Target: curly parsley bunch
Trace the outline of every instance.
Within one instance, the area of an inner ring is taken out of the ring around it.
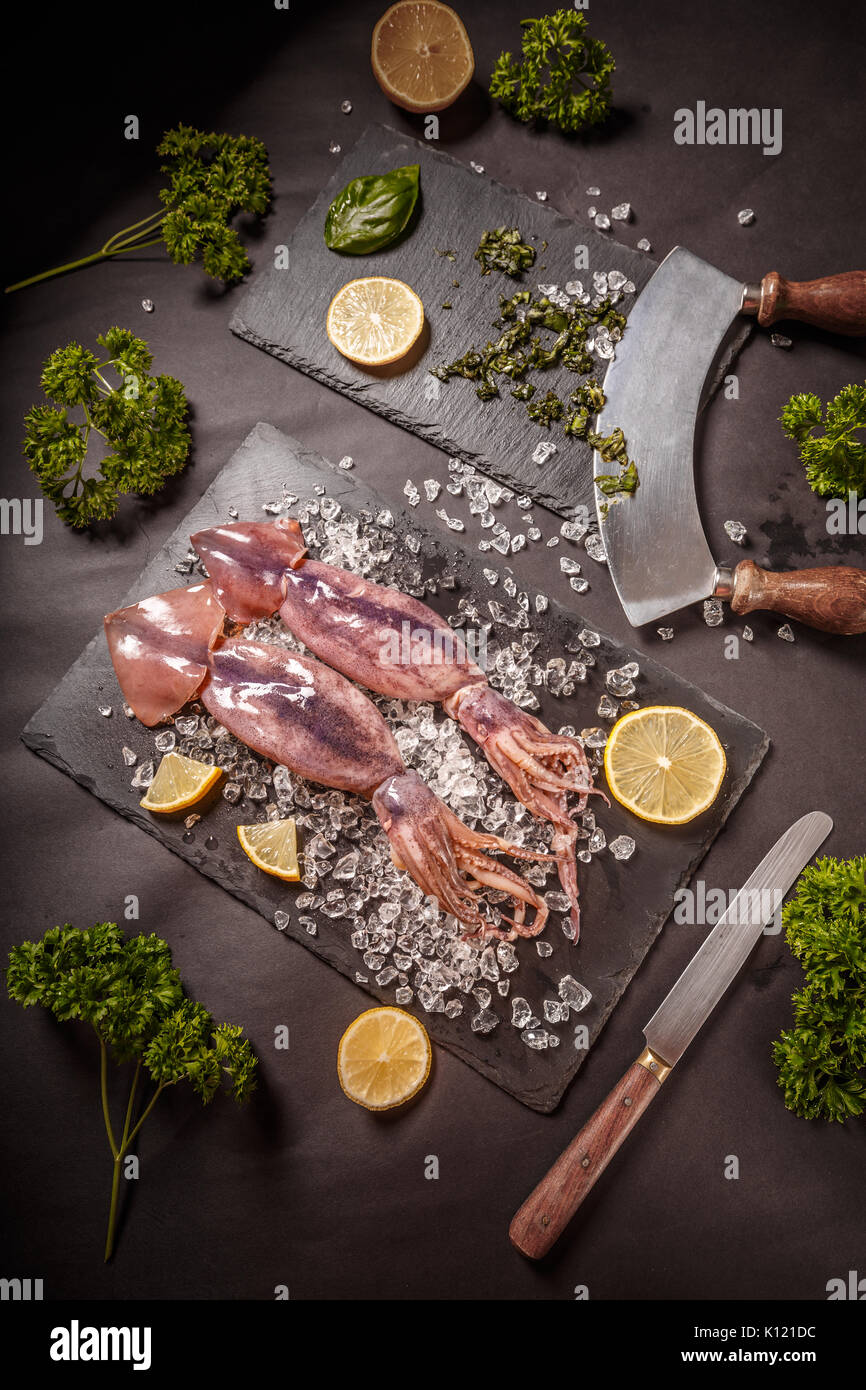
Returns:
[[[96,339],[105,354],[100,357],[76,342],[54,352],[45,363],[40,383],[53,404],[35,405],[25,417],[24,453],[46,496],[53,501],[60,519],[77,528],[115,516],[121,494],[152,495],[184,467],[189,454],[188,403],[182,384],[170,375],[151,376],[152,356],[145,341],[116,326]],[[91,476],[83,475],[92,431],[102,436],[110,451]],[[82,419],[70,419],[70,409],[76,410]],[[120,380],[114,385],[108,378],[113,372]]]
[[[611,100],[610,78],[615,69],[615,60],[605,44],[589,35],[586,17],[572,10],[559,9],[551,15],[523,20],[522,60],[515,60],[510,52],[502,52],[491,75],[490,92],[512,116],[525,123],[545,122],[568,134],[575,134],[604,121],[609,112]]]
[[[800,877],[794,898],[785,905],[782,912],[788,943],[805,971],[805,986],[793,996],[794,1027],[782,1033],[772,1049],[787,1107],[802,1117],[841,1121],[866,1112],[866,856],[844,861],[826,857],[809,866]]]
[[[162,238],[174,263],[190,264],[199,253],[205,273],[228,284],[241,279],[250,269],[249,257],[236,231],[229,225],[236,212],[263,215],[269,207],[271,187],[266,147],[255,137],[200,132],[181,125],[165,135],[156,152],[167,159],[160,171],[168,177],[168,186],[158,195],[168,210],[161,225]]]
[[[156,152],[165,159],[160,169],[169,182],[158,195],[164,207],[110,237],[99,251],[8,286],[7,293],[101,260],[163,244],[174,262],[187,265],[199,257],[205,273],[229,285],[241,279],[250,269],[249,257],[231,222],[239,212],[263,216],[270,206],[271,182],[267,150],[258,138],[201,131],[181,124],[165,134]]]
[[[7,982],[10,998],[25,1007],[38,1005],[47,1009],[60,1022],[75,1020],[92,1026],[99,1043],[102,1113],[114,1167],[105,1257],[108,1261],[113,1251],[122,1164],[162,1091],[187,1080],[205,1105],[212,1100],[222,1085],[239,1104],[245,1102],[255,1088],[257,1060],[239,1025],[216,1024],[204,1006],[186,997],[167,942],[155,935],[126,937],[115,923],[100,923],[84,931],[67,924],[50,929],[39,942],[25,941],[10,952]],[[107,1071],[109,1057],[119,1064],[135,1063],[122,1131],[115,1130],[110,1117]],[[140,1096],[139,1086],[151,1082],[150,1096]]]
[[[818,495],[847,498],[849,491],[866,496],[866,383],[844,386],[825,408],[818,396],[812,393],[793,395],[782,411],[781,421],[785,435],[797,442],[809,485]]]

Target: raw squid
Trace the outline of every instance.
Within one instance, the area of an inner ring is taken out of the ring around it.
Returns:
[[[151,725],[173,713],[196,694],[206,709],[237,738],[259,753],[311,780],[369,799],[390,841],[394,863],[476,935],[506,938],[538,935],[547,918],[547,906],[523,878],[484,852],[497,849],[521,858],[544,859],[542,855],[468,828],[440,801],[415,772],[407,770],[388,727],[371,701],[342,675],[312,657],[258,642],[221,636],[225,614],[209,583],[166,592],[106,616],[105,627],[110,654],[125,699],[144,723]],[[508,930],[495,926],[480,910],[480,888],[500,890],[513,900],[516,909]],[[525,924],[526,906],[534,908],[533,922]]]
[[[282,599],[282,578],[284,571],[302,563],[307,552],[300,524],[295,520],[282,517],[273,522],[245,524],[240,532],[231,527],[215,528],[208,531],[214,568],[210,581],[216,597],[231,619],[244,623],[276,611]],[[230,579],[230,584],[224,585],[224,578]]]
[[[556,734],[488,685],[485,674],[470,658],[459,635],[428,606],[408,596],[322,562],[307,558],[301,528],[288,534],[282,521],[268,534],[268,524],[240,522],[196,533],[191,539],[230,615],[247,620],[273,613],[274,570],[282,562],[280,618],[316,656],[365,687],[395,698],[437,701],[465,729],[516,796],[533,813],[554,825],[553,849],[563,890],[569,898],[575,940],[580,929],[575,851],[578,829],[572,817],[585,808],[588,795],[595,791],[583,747],[578,739]],[[264,577],[257,592],[249,560],[252,534]],[[578,797],[572,811],[567,804],[570,795]]]
[[[104,624],[110,652],[118,680],[127,702],[142,722],[149,727],[157,724],[192,699],[206,675],[208,654],[223,630],[225,614],[208,583],[168,591],[107,615]]]

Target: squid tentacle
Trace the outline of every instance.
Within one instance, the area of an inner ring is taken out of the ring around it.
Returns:
[[[457,819],[439,800],[414,771],[406,771],[388,778],[373,794],[373,806],[391,844],[394,863],[406,869],[421,888],[479,936],[502,936],[502,931],[481,914],[477,891],[482,885],[506,892],[515,902],[517,919],[507,918],[513,929],[504,939],[512,940],[516,935],[534,935],[542,930],[547,916],[547,906],[523,877],[481,851],[487,848],[500,848],[512,853],[519,849],[495,837],[474,832]],[[531,928],[522,927],[526,904],[536,910]],[[535,852],[524,852],[534,858],[547,858]]]
[[[561,885],[571,904],[571,919],[576,941],[580,931],[580,917],[575,849],[578,833],[573,817],[584,810],[589,795],[595,793],[607,800],[603,792],[593,786],[585,751],[578,739],[564,735],[553,735],[545,726],[488,686],[470,685],[446,702],[446,708],[483,750],[489,762],[528,809],[553,824],[554,832],[551,848],[555,856]],[[567,801],[569,794],[578,797],[576,806],[569,812]]]

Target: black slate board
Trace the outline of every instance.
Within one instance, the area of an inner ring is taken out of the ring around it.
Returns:
[[[578,728],[599,723],[594,711],[603,688],[599,672],[633,659],[640,663],[637,697],[642,703],[676,704],[690,708],[713,724],[725,746],[729,768],[717,804],[689,826],[664,829],[639,822],[615,804],[608,810],[594,797],[596,814],[609,839],[626,832],[638,842],[634,857],[623,864],[604,851],[581,870],[582,936],[577,947],[566,941],[554,916],[544,932],[554,949],[550,958],[539,958],[532,942],[518,943],[522,965],[511,977],[511,995],[524,995],[538,1011],[542,998],[556,996],[555,981],[568,972],[592,990],[593,1000],[579,1017],[593,1043],[669,914],[675,889],[687,881],[750,782],[769,745],[759,728],[644,655],[601,636],[598,667],[570,699],[555,699],[542,690],[540,717],[555,729],[568,721]],[[219,799],[187,842],[182,823],[159,821],[141,809],[120,756],[121,745],[152,757],[153,733],[125,716],[103,636],[100,631],[29,723],[22,734],[23,742],[270,921],[277,907],[290,910],[286,932],[352,980],[361,963],[344,922],[318,914],[318,935],[311,938],[299,924],[291,899],[295,891],[257,871],[238,849],[234,827],[253,818],[250,806],[234,808]],[[259,423],[118,606],[184,583],[174,566],[186,556],[190,532],[228,519],[230,506],[244,518],[262,518],[261,503],[278,498],[284,485],[304,501],[321,485],[351,513],[366,507],[376,515],[383,504],[375,493],[269,425]],[[525,1104],[544,1113],[554,1108],[587,1054],[574,1048],[571,1024],[557,1025],[561,1046],[541,1053],[529,1050],[509,1023],[510,1004],[495,996],[503,1020],[490,1037],[471,1033],[467,1013],[457,1019],[419,1012],[432,1037]],[[502,589],[491,590],[476,558],[426,532],[413,514],[393,509],[396,537],[412,531],[422,542],[418,559],[427,575],[453,573],[458,587],[430,601],[442,613],[454,612],[460,596],[504,600]],[[579,616],[552,601],[546,614],[532,617],[531,626],[541,639],[539,659],[563,654],[585,624]],[[369,984],[363,988],[383,1002],[394,1003],[394,990]],[[102,703],[113,707],[110,719],[97,712]],[[207,836],[217,839],[216,848],[205,847]]]
[[[277,226],[274,239],[289,246],[288,269],[272,268],[256,277],[229,324],[236,334],[499,480],[562,515],[571,515],[578,504],[594,507],[591,451],[585,443],[541,428],[527,418],[525,406],[505,392],[493,402],[479,402],[472,384],[460,378],[441,384],[429,374],[429,367],[461,356],[470,345],[483,346],[492,335],[500,294],[511,295],[516,289],[579,279],[591,290],[593,271],[619,270],[641,291],[657,267],[653,260],[589,226],[572,221],[548,205],[475,172],[446,153],[383,126],[369,126],[337,166],[335,174],[291,235]],[[424,302],[430,338],[415,364],[390,376],[374,375],[344,359],[330,343],[324,330],[328,305],[339,288],[349,279],[374,275],[391,276],[409,282]],[[386,251],[363,257],[335,255],[322,240],[326,212],[335,195],[354,177],[384,172],[411,163],[420,164],[422,209],[410,233]],[[519,282],[495,271],[483,278],[473,254],[484,229],[514,224],[538,250],[536,265]],[[552,369],[535,377],[564,398],[580,379],[565,370]],[[537,442],[548,437],[559,450],[542,468],[530,459]],[[574,269],[576,245],[587,247],[589,269]],[[627,313],[635,299],[629,294],[619,307]],[[455,262],[435,252],[454,248]]]

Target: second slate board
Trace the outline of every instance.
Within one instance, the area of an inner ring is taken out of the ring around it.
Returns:
[[[368,127],[292,234],[278,228],[278,240],[289,244],[289,266],[259,274],[230,322],[234,333],[515,489],[564,516],[580,504],[594,508],[590,447],[556,429],[548,431],[528,419],[524,403],[513,400],[504,386],[500,399],[480,402],[471,382],[458,378],[443,384],[429,374],[429,367],[460,357],[470,346],[482,347],[497,334],[492,326],[498,312],[499,295],[579,279],[591,290],[593,271],[619,270],[641,291],[656,268],[655,261],[540,202],[475,172],[446,154],[380,125]],[[328,340],[324,325],[329,304],[344,282],[377,274],[405,280],[420,296],[425,307],[428,338],[418,361],[389,375],[374,375],[343,358]],[[409,234],[389,249],[367,256],[340,255],[328,249],[322,235],[329,203],[350,180],[415,163],[420,165],[421,210]],[[473,255],[484,230],[503,225],[518,226],[525,240],[537,248],[536,266],[517,280],[495,270],[483,277]],[[540,394],[554,389],[564,398],[582,379],[562,368],[534,374]],[[531,461],[535,444],[550,437],[559,451],[542,466]],[[589,269],[575,269],[575,246],[587,249]],[[627,313],[635,299],[629,294],[618,307]],[[453,249],[456,260],[437,253]],[[606,363],[597,363],[600,380]]]
[[[601,635],[597,667],[571,697],[557,699],[541,688],[539,717],[556,729],[567,721],[579,728],[599,723],[595,711],[603,686],[600,672],[636,659],[640,665],[637,696],[641,702],[685,706],[712,724],[725,747],[729,771],[714,807],[689,825],[668,829],[640,822],[615,803],[608,810],[596,797],[596,813],[609,841],[626,833],[637,841],[633,858],[621,863],[605,850],[581,869],[582,936],[576,947],[565,939],[553,914],[543,936],[554,947],[551,957],[539,958],[532,941],[519,942],[520,968],[511,976],[511,993],[536,1001],[555,996],[557,979],[568,972],[591,989],[593,1000],[577,1018],[587,1026],[591,1047],[669,914],[675,890],[689,879],[756,772],[769,744],[766,735],[753,724],[646,656]],[[272,923],[277,908],[290,914],[285,932],[352,980],[362,964],[346,922],[315,911],[317,935],[306,933],[292,899],[299,891],[261,873],[240,851],[234,827],[253,819],[262,803],[231,806],[220,798],[187,840],[182,822],[165,822],[143,810],[121,757],[121,745],[132,747],[140,762],[153,756],[153,732],[126,717],[101,630],[23,731],[24,743]],[[263,519],[262,505],[280,497],[284,486],[303,503],[327,493],[352,515],[365,508],[376,517],[384,505],[374,492],[269,425],[259,423],[127,594],[116,598],[116,607],[201,578],[179,575],[175,567],[187,557],[189,533],[228,520],[232,507],[242,519]],[[510,1002],[493,997],[502,1022],[489,1037],[470,1032],[468,1012],[455,1020],[411,1005],[434,1039],[530,1108],[546,1113],[554,1108],[588,1053],[574,1048],[573,1023],[557,1026],[561,1046],[541,1053],[530,1050],[510,1023]],[[473,599],[482,609],[501,590],[489,587],[475,558],[426,531],[411,513],[393,508],[395,540],[411,534],[420,542],[417,560],[426,576],[453,575],[457,587],[429,601],[439,612],[454,613],[461,598]],[[534,657],[541,663],[580,647],[576,636],[585,625],[580,616],[552,601],[548,610],[530,621],[541,642]],[[394,1004],[394,986],[379,987],[371,980],[361,988],[383,1003]],[[99,714],[101,704],[114,708],[111,719]]]

